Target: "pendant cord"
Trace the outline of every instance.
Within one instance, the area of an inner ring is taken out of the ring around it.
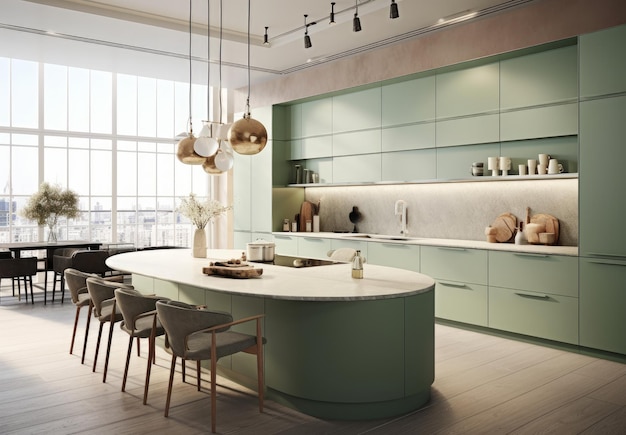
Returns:
[[[220,0],[220,25],[219,48],[219,123],[222,124],[222,110],[223,112],[222,105],[222,57],[223,23],[223,2],[224,1]]]
[[[250,116],[250,103],[249,105],[250,97],[250,82],[251,84],[250,77],[250,30],[251,24],[250,26],[251,18],[251,0],[248,0],[248,6],[247,29],[247,62],[248,88],[246,104],[246,113],[249,118]]]
[[[210,99],[210,68],[211,70],[210,63],[210,5],[210,1],[207,1],[207,119],[210,123],[211,118],[210,113],[210,106],[211,108]]]
[[[189,113],[188,122],[189,132],[193,134],[192,121],[192,100],[191,102],[192,94],[192,0],[190,0],[189,5],[189,77],[188,100],[188,109]]]

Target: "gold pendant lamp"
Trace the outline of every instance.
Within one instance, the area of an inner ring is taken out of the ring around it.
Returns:
[[[186,164],[196,165],[200,165],[205,161],[205,157],[198,155],[194,150],[194,146],[196,139],[193,133],[191,109],[192,105],[191,103],[192,61],[192,2],[190,0],[189,7],[189,107],[188,130],[185,137],[178,142],[176,155],[179,161]]]
[[[246,110],[242,119],[235,121],[231,127],[228,135],[230,144],[234,151],[240,154],[247,155],[251,155],[256,154],[262,151],[266,145],[268,137],[266,129],[262,123],[252,118],[250,112],[250,17],[250,0],[248,1],[247,51],[247,57],[248,67],[247,71],[248,77],[248,93],[246,103]]]

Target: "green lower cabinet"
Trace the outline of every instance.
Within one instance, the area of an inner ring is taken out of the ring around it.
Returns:
[[[420,246],[391,243],[368,242],[368,252],[367,263],[398,268],[420,272]]]
[[[578,298],[551,294],[495,287],[489,287],[489,327],[506,331],[572,344],[578,344]]]
[[[488,287],[484,285],[470,284],[436,279],[435,292],[435,316],[438,318],[461,322],[481,326],[488,327]]]
[[[324,259],[328,257],[327,253],[331,250],[331,246],[330,239],[327,239],[315,237],[298,237],[298,256],[306,257],[319,258]]]
[[[583,346],[626,355],[626,286],[626,260],[580,258],[580,345]]]
[[[298,237],[287,235],[278,234],[274,234],[275,252],[276,254],[285,255],[298,255]]]

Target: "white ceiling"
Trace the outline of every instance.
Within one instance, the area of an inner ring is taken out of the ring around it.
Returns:
[[[532,0],[397,0],[400,18],[389,19],[390,0],[358,0],[362,32],[352,32],[352,21],[355,11],[355,0],[336,0],[334,8],[336,25],[329,25],[331,1],[309,0],[250,0],[250,64],[252,71],[252,83],[267,80],[277,76],[409,38],[413,38],[455,23],[437,25],[438,19],[472,11],[479,13],[474,19],[506,9],[519,6]],[[23,0],[30,2],[96,15],[179,31],[189,35],[189,0]],[[229,85],[237,87],[246,85],[248,0],[223,0],[222,60]],[[207,36],[207,2],[210,1],[211,62],[217,63],[219,56],[220,0],[191,0],[193,34]],[[113,32],[75,35],[127,46],[172,52],[180,56],[188,55],[188,44],[181,44],[182,38],[177,41],[179,47],[149,47],[145,41]],[[308,22],[317,22],[309,27],[313,48],[304,49],[304,14],[308,14]],[[264,27],[268,27],[270,45],[263,45]],[[207,58],[206,48],[201,52],[192,53],[194,57]]]

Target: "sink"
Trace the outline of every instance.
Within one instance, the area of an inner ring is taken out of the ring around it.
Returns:
[[[369,234],[357,234],[353,235],[347,235],[343,237],[377,240],[403,241],[407,241],[418,240],[419,238],[391,235]]]

